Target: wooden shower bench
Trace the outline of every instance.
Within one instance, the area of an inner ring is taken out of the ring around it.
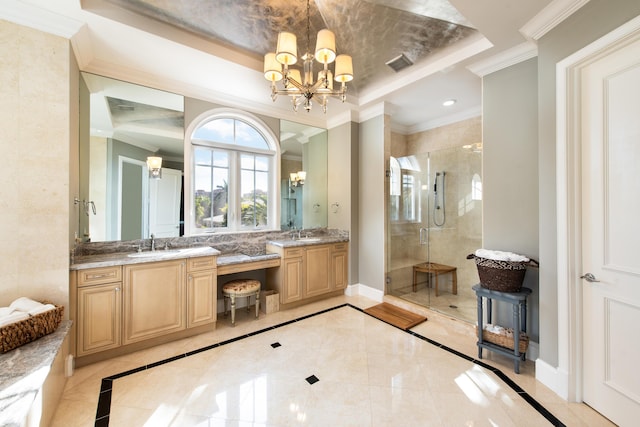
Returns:
[[[417,274],[420,272],[429,274],[428,284],[430,288],[431,279],[430,281],[431,275],[433,275],[435,279],[435,296],[438,297],[438,276],[442,274],[451,273],[452,275],[452,293],[457,295],[457,268],[452,266],[429,262],[413,265],[413,292],[416,292],[417,288]]]

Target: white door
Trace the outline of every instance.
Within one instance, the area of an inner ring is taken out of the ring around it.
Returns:
[[[177,170],[162,168],[162,179],[150,179],[149,228],[149,235],[153,233],[155,237],[178,237],[180,231],[179,227],[180,219],[180,207],[182,183],[182,172]]]
[[[640,343],[638,331],[640,327],[640,217],[640,39],[608,53],[583,69],[580,92],[582,103],[581,129],[582,137],[582,232],[583,274],[591,273],[596,281],[583,278],[583,400],[588,404],[620,426],[638,425],[640,417],[640,370],[636,364],[640,355]]]

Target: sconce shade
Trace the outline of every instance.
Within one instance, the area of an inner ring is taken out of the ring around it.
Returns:
[[[154,169],[161,168],[162,164],[162,157],[151,156],[147,158],[147,166],[152,169]]]
[[[336,58],[335,40],[335,36],[333,32],[327,29],[323,29],[318,32],[317,37],[316,49],[315,53],[315,57],[318,62],[324,64],[329,64],[333,62]]]
[[[147,159],[147,165],[149,172],[149,177],[155,179],[161,178],[162,166],[162,158],[155,156],[148,156]]]
[[[306,179],[306,171],[300,171],[297,173],[298,179],[298,180],[303,181]]]
[[[345,83],[353,80],[353,70],[352,59],[350,55],[341,54],[336,57],[335,74],[335,80],[339,82]]]
[[[274,82],[279,81],[283,78],[281,65],[277,62],[275,53],[271,52],[264,55],[264,75],[267,80]]]
[[[294,65],[297,61],[297,40],[295,34],[288,32],[280,32],[278,38],[277,44],[276,59],[278,62],[284,65]]]

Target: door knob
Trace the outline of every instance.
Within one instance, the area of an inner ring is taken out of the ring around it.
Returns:
[[[594,275],[590,273],[587,273],[579,277],[585,279],[586,281],[591,283],[595,282],[599,282],[600,281],[596,279]]]

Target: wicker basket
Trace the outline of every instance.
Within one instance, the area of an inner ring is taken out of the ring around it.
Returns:
[[[509,261],[495,260],[476,256],[475,254],[469,254],[466,259],[475,259],[481,286],[488,289],[503,292],[519,292],[522,286],[527,267],[529,266],[538,267],[538,262],[532,259],[528,261]]]
[[[513,333],[508,334],[497,334],[488,330],[484,329],[482,336],[484,342],[488,342],[506,348],[510,350],[514,350],[514,340]],[[529,337],[523,332],[521,332],[519,342],[519,353],[524,354],[528,347],[529,341]],[[477,325],[476,327],[476,336],[477,334]],[[512,331],[510,328],[509,330],[511,333]]]
[[[56,306],[54,309],[35,315],[23,320],[0,327],[0,351],[4,353],[40,338],[55,331],[62,321],[64,308],[63,306]]]

